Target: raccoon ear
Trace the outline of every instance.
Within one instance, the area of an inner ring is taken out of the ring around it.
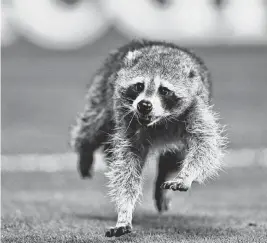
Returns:
[[[129,51],[126,55],[124,59],[124,62],[126,66],[132,66],[138,61],[141,56],[142,52],[141,54],[141,51],[135,50],[133,51]]]

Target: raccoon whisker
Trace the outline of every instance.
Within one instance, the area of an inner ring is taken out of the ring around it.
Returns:
[[[167,121],[172,123],[173,122],[179,122],[180,121],[177,117],[170,115],[166,117],[166,119]]]
[[[142,125],[137,117],[137,121],[139,124],[139,125],[143,126]]]
[[[122,98],[118,100],[121,102],[122,100],[124,102],[131,103],[135,100],[125,97]],[[129,105],[127,104],[126,104],[124,105]]]
[[[165,129],[167,130],[168,128],[168,119],[165,117],[163,117]]]
[[[153,121],[147,125],[147,127],[151,126],[157,122],[162,118],[160,117],[157,118]]]
[[[130,140],[136,136],[139,132],[138,130],[131,136]]]
[[[128,126],[125,131],[126,134],[128,130],[135,115],[135,113],[133,113],[133,115],[130,121]]]
[[[169,118],[168,120],[168,117],[164,117],[165,124],[165,128],[169,127],[168,126],[168,122],[171,122]]]
[[[127,116],[131,113],[133,112],[131,110],[127,112],[119,121],[119,123]]]
[[[123,104],[125,105],[117,106],[118,109],[125,109],[130,110],[133,108],[131,106],[127,105]]]
[[[170,122],[175,121],[181,121],[175,116],[171,115],[167,116],[169,117],[169,120]]]
[[[137,118],[137,122],[139,123],[139,125],[143,126],[142,125],[139,120],[139,114],[137,113],[135,113]]]
[[[100,131],[108,135],[108,136],[112,136],[114,134],[112,134],[100,129],[99,131]]]
[[[166,119],[168,120],[166,121],[172,122],[176,121],[174,118],[170,117]]]
[[[152,144],[150,140],[148,139],[146,139],[148,143],[152,146]]]

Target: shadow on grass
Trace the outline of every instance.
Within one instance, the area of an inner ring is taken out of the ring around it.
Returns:
[[[236,230],[225,224],[225,219],[220,219],[213,217],[208,216],[186,215],[162,215],[140,214],[140,213],[135,215],[133,222],[134,231],[134,235],[140,235],[144,236],[152,234],[169,234],[182,236],[186,238],[193,238],[197,236],[199,238],[208,239],[206,238],[237,236],[241,234]],[[83,215],[81,214],[76,214],[76,217],[81,219],[90,220],[107,221],[105,222],[111,221],[116,222],[116,216],[113,214],[109,216],[90,214]],[[137,234],[136,230],[141,230],[141,232]]]

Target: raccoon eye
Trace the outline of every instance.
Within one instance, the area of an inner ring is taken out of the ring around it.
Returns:
[[[159,93],[164,96],[167,96],[172,94],[173,92],[167,88],[165,87],[161,87],[163,86],[159,87]]]
[[[142,83],[137,83],[136,85],[135,83],[134,89],[138,92],[142,92],[144,89],[144,84]]]

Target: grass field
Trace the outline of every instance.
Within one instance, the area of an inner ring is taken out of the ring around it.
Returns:
[[[149,173],[145,181],[143,201],[137,208],[133,222],[134,226],[134,232],[128,236],[124,236],[118,239],[110,239],[103,237],[106,228],[115,224],[116,216],[113,207],[106,195],[106,180],[102,174],[97,172],[93,180],[80,180],[77,173],[71,172],[53,173],[31,172],[2,173],[2,203],[1,207],[2,215],[2,242],[95,242],[155,242],[213,242],[266,242],[267,232],[267,196],[266,192],[267,184],[266,170],[256,167],[244,169],[232,169],[222,174],[220,179],[204,186],[194,185],[192,191],[185,193],[173,193],[172,209],[167,213],[159,216],[155,210],[152,198],[153,182],[152,173]]]
[[[90,78],[110,50],[129,41],[117,33],[112,31],[92,45],[75,51],[64,52],[44,50],[22,41],[12,46],[2,50],[2,153],[37,153],[65,152],[69,150],[68,143],[68,129],[78,111],[83,109],[86,84],[90,83]],[[203,47],[193,48],[206,62],[212,73],[214,84],[214,100],[216,110],[220,112],[223,124],[227,124],[232,148],[254,147],[252,148],[267,147],[267,114],[266,110],[267,98],[266,94],[267,86],[266,78],[267,74],[267,46],[255,47],[225,47]]]

